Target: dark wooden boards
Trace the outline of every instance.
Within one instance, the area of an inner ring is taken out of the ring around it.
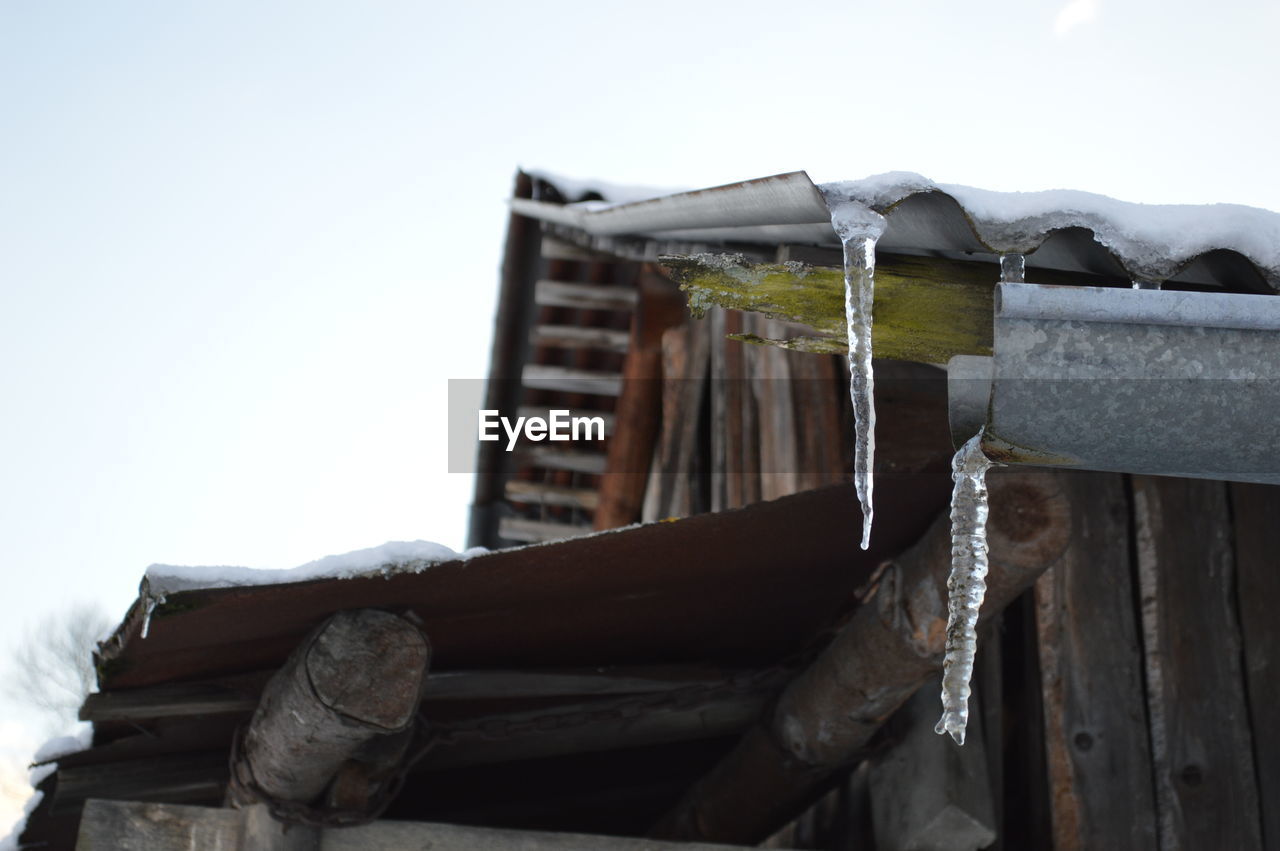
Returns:
[[[1226,484],[1212,481],[1134,476],[1133,491],[1149,711],[1160,847],[1164,849],[1232,848],[1261,848],[1261,820],[1241,661],[1242,650],[1234,596],[1234,566]]]
[[[1081,473],[1063,476],[1063,486],[1074,492],[1071,542],[1062,559],[1036,583],[1037,622],[1054,845],[1058,849],[1116,847],[1140,851],[1157,847],[1150,749],[1143,701],[1142,652],[1135,610],[1130,549],[1130,515],[1124,479],[1120,474]]]
[[[1270,803],[1262,807],[1263,835],[1266,847],[1280,850],[1280,728],[1274,722],[1280,707],[1280,618],[1276,615],[1280,600],[1280,487],[1237,483],[1229,486],[1236,539],[1236,581],[1245,670],[1260,801]]]

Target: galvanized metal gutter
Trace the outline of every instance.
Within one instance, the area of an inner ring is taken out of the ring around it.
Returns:
[[[1280,299],[1271,296],[1011,284],[1000,284],[995,300],[994,358],[954,358],[949,367],[949,392],[953,434],[959,440],[985,426],[984,451],[998,461],[1073,468],[1280,484]]]

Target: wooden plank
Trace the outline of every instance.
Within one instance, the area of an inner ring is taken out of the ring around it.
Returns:
[[[908,851],[925,848],[935,851],[976,851],[989,846],[997,837],[982,724],[971,722],[963,748],[934,732],[939,710],[940,676],[932,677],[897,713],[891,723],[902,733],[893,746],[873,759],[870,780],[874,832],[877,851]],[[976,694],[970,698],[973,718],[981,718],[980,698]]]
[[[615,418],[612,412],[573,407],[573,415],[593,419],[600,418],[603,422],[605,435],[613,434],[615,427]],[[526,418],[537,417],[545,420],[549,420],[553,406],[529,406],[521,405],[517,412],[518,416]],[[539,447],[529,446],[527,445],[516,451],[538,451]],[[563,410],[563,406],[555,408],[555,410]]]
[[[533,344],[565,348],[588,348],[623,353],[627,352],[629,335],[626,331],[602,328],[554,325],[540,325],[533,328]]]
[[[1142,653],[1135,610],[1129,549],[1121,544],[1130,539],[1130,522],[1124,478],[1117,474],[1080,474],[1063,478],[1064,486],[1073,491],[1073,535],[1062,560],[1036,582],[1037,621],[1054,844],[1058,849],[1117,846],[1135,850],[1156,848],[1155,805],[1149,740],[1142,705]]]
[[[1221,482],[1134,476],[1133,491],[1147,685],[1160,845],[1163,849],[1235,848],[1261,848],[1261,820],[1241,665],[1241,644],[1233,590],[1234,569],[1225,485]]]
[[[243,846],[243,815],[239,810],[129,801],[90,800],[85,805],[76,845],[77,851],[184,851],[188,849],[207,849],[211,851],[239,851]]]
[[[579,394],[610,396],[618,396],[622,391],[622,375],[617,373],[579,369],[550,365],[526,364],[522,373],[522,385],[527,388]],[[574,416],[585,416],[575,410]]]
[[[504,487],[505,496],[508,501],[540,505],[577,507],[588,511],[595,510],[599,503],[599,493],[591,489],[566,487],[544,484],[540,482],[521,480],[509,480]]]
[[[539,280],[535,286],[534,301],[539,306],[602,310],[631,310],[639,299],[636,290],[628,287],[554,281],[550,280]]]
[[[1263,838],[1267,848],[1280,848],[1280,807],[1273,804],[1280,800],[1280,727],[1273,722],[1280,700],[1280,618],[1276,618],[1276,607],[1280,600],[1280,570],[1276,569],[1280,547],[1280,487],[1234,483],[1230,492],[1236,542],[1236,587],[1243,643],[1245,673],[1252,726],[1255,764],[1257,768],[1260,801],[1274,803],[1262,808]]]
[[[516,452],[514,467],[528,466],[598,475],[605,471],[607,457],[604,453],[569,449],[557,449],[527,445]],[[612,429],[606,428],[606,435]]]
[[[527,542],[538,542],[571,538],[590,533],[593,529],[589,526],[573,524],[531,520],[517,517],[503,517],[499,524],[499,537],[507,540]]]
[[[718,851],[732,846],[660,842],[652,839],[532,831],[510,830],[403,821],[377,821],[362,826],[338,828],[280,827],[259,806],[247,811],[225,809],[103,800],[90,802],[85,809],[77,845],[78,851],[315,851],[401,851],[412,848],[439,851],[675,851]]]
[[[594,516],[594,528],[604,530],[640,521],[652,462],[661,427],[662,397],[662,339],[666,330],[680,325],[684,319],[683,301],[671,282],[657,274],[651,267],[646,267],[638,277],[639,302],[632,319],[628,351],[623,365],[624,383],[616,408],[616,430],[609,443],[607,472],[601,477],[599,507]]]
[[[876,260],[873,343],[875,357],[943,365],[955,354],[991,355],[993,291],[1000,274],[996,264],[878,253]],[[758,312],[775,319],[801,323],[812,329],[812,336],[791,334],[781,337],[742,336],[744,340],[803,351],[839,355],[847,352],[842,269],[837,266],[814,265],[802,262],[751,263],[740,255],[707,255],[662,257],[663,269],[689,293],[690,306],[698,316],[713,304],[728,309]],[[1034,282],[1050,284],[1104,285],[1115,282],[1088,275],[1036,270]]]
[[[76,812],[87,798],[102,798],[179,802],[203,802],[218,801],[223,797],[229,774],[226,750],[214,752],[186,753],[114,763],[59,769],[56,790],[51,811],[53,815]]]
[[[157,685],[153,688],[93,693],[87,696],[78,714],[81,721],[124,721],[171,717],[203,716],[252,711],[257,705],[257,690],[238,690],[212,684],[196,684]]]
[[[700,322],[692,322],[665,332],[663,336],[663,374],[662,427],[657,450],[657,493],[655,498],[657,518],[683,517],[699,511],[694,485],[698,457],[698,433],[700,425],[703,399],[707,387],[711,341],[707,325]]]

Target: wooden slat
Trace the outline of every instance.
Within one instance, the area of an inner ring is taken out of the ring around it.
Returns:
[[[603,421],[605,436],[613,433],[615,426],[615,417],[612,412],[577,408],[573,408],[573,416],[592,418],[599,418]],[[549,419],[551,410],[564,410],[564,406],[527,406],[523,405],[518,408],[517,414],[521,417],[539,417],[545,420]],[[554,451],[531,446],[523,448],[517,451]]]
[[[622,390],[622,376],[618,373],[595,371],[548,365],[527,364],[522,371],[522,385],[528,388],[554,391],[567,393],[618,396]],[[575,411],[576,416],[582,415]]]
[[[550,325],[541,325],[534,328],[532,337],[534,344],[564,348],[589,348],[624,353],[628,347],[628,332],[619,330],[589,327]]]
[[[591,511],[595,510],[599,503],[599,495],[595,490],[549,485],[538,482],[521,480],[509,480],[505,486],[506,498],[511,501],[532,504],[576,507]]]
[[[93,693],[87,696],[79,714],[81,721],[123,721],[170,717],[201,716],[251,711],[257,706],[257,693],[252,691],[239,691],[209,684],[173,684],[140,689]]]
[[[1134,476],[1133,485],[1147,686],[1161,848],[1261,848],[1261,821],[1241,666],[1241,644],[1233,591],[1233,563],[1225,485],[1221,482]]]
[[[54,815],[77,810],[88,798],[101,798],[179,802],[217,801],[222,797],[229,775],[227,752],[223,750],[214,752],[175,755],[116,763],[59,769],[56,794],[52,811]]]
[[[1142,654],[1133,603],[1132,568],[1129,555],[1130,521],[1123,477],[1117,474],[1081,474],[1063,477],[1064,486],[1073,490],[1073,536],[1064,557],[1036,583],[1037,621],[1055,849],[1116,846],[1134,850],[1156,848],[1155,806],[1149,739],[1144,715],[1135,709],[1142,704]]]
[[[660,430],[662,399],[662,339],[665,331],[682,323],[685,318],[683,299],[670,282],[646,266],[638,279],[639,301],[631,323],[629,349],[623,365],[625,380],[616,408],[617,428],[608,448],[608,471],[600,480],[600,506],[594,517],[595,529],[607,529],[627,525],[641,519],[649,472]]]
[[[603,452],[557,449],[527,445],[517,451],[514,466],[519,467],[529,466],[555,470],[563,470],[595,475],[602,474],[606,468],[606,456]],[[606,422],[606,434],[610,430]]]
[[[499,525],[499,537],[509,540],[528,542],[538,542],[576,537],[593,531],[590,526],[529,520],[523,518],[507,517],[501,519]]]
[[[86,806],[76,847],[82,851],[239,851],[400,851],[411,848],[438,851],[659,851],[716,851],[729,846],[662,842],[640,838],[484,828],[422,822],[381,820],[355,827],[318,827],[294,824],[287,829],[270,818],[262,805],[241,810],[104,800],[94,800]]]
[[[535,285],[535,304],[541,306],[609,310],[631,310],[637,301],[636,290],[627,287],[540,280]]]
[[[1280,600],[1280,570],[1277,565],[1280,543],[1280,487],[1249,484],[1232,484],[1231,495],[1236,541],[1237,593],[1241,625],[1248,699],[1253,723],[1254,755],[1258,773],[1259,799],[1266,802],[1280,802],[1280,727],[1273,722],[1280,700],[1280,621],[1275,610]],[[1263,837],[1267,848],[1280,848],[1280,806],[1263,806]]]

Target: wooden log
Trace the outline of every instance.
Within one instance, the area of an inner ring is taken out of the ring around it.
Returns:
[[[1071,489],[1076,512],[1075,534],[1063,558],[1036,583],[1038,642],[1043,694],[1054,847],[1060,849],[1105,847],[1114,844],[1137,851],[1156,848],[1155,808],[1149,740],[1143,704],[1141,647],[1135,613],[1130,552],[1122,543],[1130,539],[1130,518],[1124,480],[1119,474],[1080,474],[1064,477],[1064,487]]]
[[[503,489],[507,500],[513,502],[553,506],[577,507],[586,510],[595,510],[599,503],[599,494],[595,490],[552,485],[539,482],[513,479],[508,481]]]
[[[1243,641],[1244,661],[1260,801],[1280,802],[1280,727],[1272,722],[1280,702],[1280,618],[1275,617],[1275,608],[1280,599],[1280,572],[1277,568],[1277,555],[1280,550],[1280,487],[1237,483],[1230,486],[1236,542],[1237,596]],[[1280,848],[1280,805],[1262,807],[1264,843],[1267,848]]]
[[[257,802],[261,794],[280,801],[307,803],[317,798],[333,778],[342,764],[374,737],[403,732],[414,721],[430,658],[429,645],[419,629],[404,618],[375,609],[342,611],[329,618],[308,637],[267,685],[234,765],[233,802],[239,806]]]
[[[560,540],[590,533],[593,527],[586,525],[531,520],[517,517],[503,517],[499,523],[499,537],[510,541],[537,542]]]
[[[1160,845],[1162,849],[1233,848],[1261,848],[1261,818],[1241,662],[1242,651],[1233,587],[1234,570],[1225,483],[1199,480],[1134,476],[1133,485],[1147,685]]]
[[[628,350],[629,336],[627,332],[613,329],[564,325],[541,325],[534,328],[532,336],[534,345],[542,345],[563,348],[589,348],[624,353]]]
[[[996,839],[996,827],[982,723],[970,723],[965,745],[961,749],[935,733],[941,676],[930,679],[896,714],[892,723],[902,730],[900,740],[872,761],[870,784],[876,850],[881,851],[910,851],[927,848],[933,851],[976,851],[989,846]],[[976,694],[970,698],[971,719],[981,719],[980,697]]]
[[[944,513],[915,547],[888,563],[875,590],[816,661],[787,686],[768,722],[753,726],[726,758],[692,788],[683,801],[654,828],[654,836],[749,843],[763,839],[808,802],[832,772],[856,759],[876,730],[941,666],[947,618],[946,579],[950,564],[950,525]],[[1062,555],[1071,529],[1070,505],[1056,474],[996,472],[990,476],[991,510],[988,528],[991,564],[983,615],[998,612]]]

